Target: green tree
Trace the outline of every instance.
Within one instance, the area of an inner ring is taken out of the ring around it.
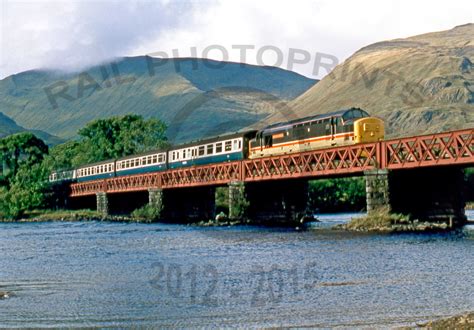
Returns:
[[[14,134],[4,138],[0,139],[0,150],[2,169],[2,176],[7,179],[15,176],[18,170],[21,165],[30,166],[43,160],[44,155],[48,153],[48,147],[43,141],[31,133],[27,132]]]
[[[124,115],[126,116],[115,117],[93,121],[83,128],[78,133],[82,138],[81,145],[84,149],[86,162],[92,162],[121,157],[154,149],[158,149],[167,147],[167,139],[165,135],[167,127],[162,121],[155,119],[144,120],[142,116],[136,115]]]
[[[352,178],[345,178],[323,179],[310,181],[309,191],[313,207],[322,212],[355,211],[359,211],[365,208],[366,199],[365,190],[365,180],[361,177],[356,177]]]
[[[40,163],[29,165],[24,164],[20,165],[17,173],[12,179],[8,190],[4,187],[0,192],[2,201],[0,203],[0,213],[3,213],[4,217],[16,218],[23,215],[26,211],[44,207],[47,203],[49,195],[49,183],[47,179],[49,174],[49,170]]]

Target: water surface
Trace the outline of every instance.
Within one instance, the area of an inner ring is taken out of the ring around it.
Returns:
[[[320,216],[322,223],[315,224],[312,230],[303,232],[290,229],[251,227],[203,228],[178,225],[87,222],[0,223],[0,291],[11,291],[15,296],[0,301],[0,327],[122,326],[214,327],[218,326],[265,327],[274,326],[355,327],[392,326],[474,310],[474,227],[468,225],[461,234],[415,234],[373,235],[335,232],[329,229],[330,225],[347,221],[353,214]]]

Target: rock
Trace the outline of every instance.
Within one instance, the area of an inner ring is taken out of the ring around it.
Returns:
[[[11,297],[11,293],[4,291],[0,291],[0,299],[6,299]]]
[[[227,216],[224,212],[220,212],[220,213],[216,215],[215,220],[218,221],[223,221],[227,220]]]

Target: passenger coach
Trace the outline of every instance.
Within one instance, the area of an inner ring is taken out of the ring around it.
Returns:
[[[247,158],[249,142],[255,135],[257,131],[247,131],[211,138],[180,145],[168,151],[168,166],[170,169],[189,166],[240,160]]]

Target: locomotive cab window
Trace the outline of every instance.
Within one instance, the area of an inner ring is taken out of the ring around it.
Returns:
[[[268,136],[264,136],[264,139],[265,147],[271,147],[272,145],[272,136],[270,135],[266,135]]]

